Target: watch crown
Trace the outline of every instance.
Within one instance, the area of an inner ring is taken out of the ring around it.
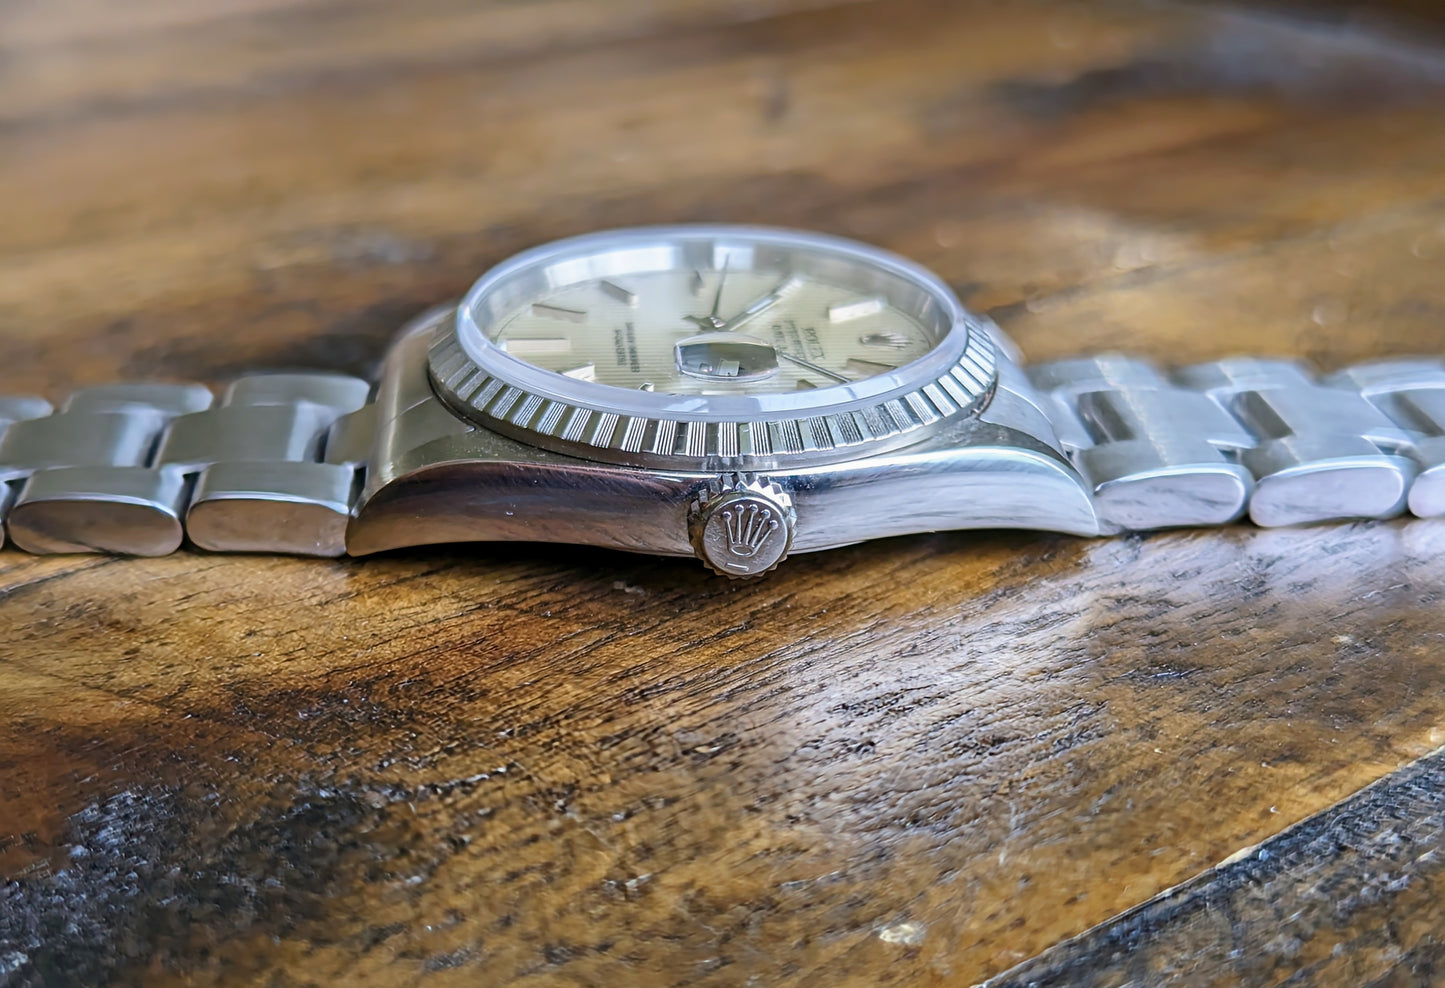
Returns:
[[[768,572],[785,558],[791,545],[796,515],[790,498],[779,485],[748,474],[733,474],[714,479],[697,495],[689,514],[689,526],[692,543],[699,559],[718,574],[733,578],[755,577]]]

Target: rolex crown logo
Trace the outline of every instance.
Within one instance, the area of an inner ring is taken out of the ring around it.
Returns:
[[[756,555],[779,528],[779,520],[772,509],[755,501],[749,500],[735,503],[721,512],[728,553],[743,559],[749,559]]]
[[[751,475],[725,475],[711,482],[699,494],[690,511],[689,528],[694,548],[699,558],[716,572],[734,578],[757,576],[770,570],[785,557],[792,543],[795,514],[791,499],[779,485]]]

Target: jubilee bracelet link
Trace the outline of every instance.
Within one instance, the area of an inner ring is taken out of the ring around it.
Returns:
[[[87,388],[73,393],[57,411],[39,397],[0,398],[0,513],[6,535],[17,547],[33,553],[102,552],[149,556],[174,552],[187,536],[196,547],[216,551],[260,551],[337,557],[345,552],[345,533],[370,441],[369,382],[341,375],[301,373],[248,375],[228,386],[218,405],[209,389],[197,384],[122,384]]]
[[[1042,364],[1029,369],[1030,380],[1043,392],[1063,448],[1090,484],[1101,520],[1122,530],[1224,524],[1245,514],[1262,527],[1362,518],[1389,518],[1408,510],[1421,518],[1445,514],[1445,362],[1428,358],[1363,364],[1320,378],[1298,361],[1236,358],[1164,372],[1140,359],[1108,355]]]

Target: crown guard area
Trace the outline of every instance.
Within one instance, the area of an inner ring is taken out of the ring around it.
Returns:
[[[796,517],[790,497],[776,484],[749,475],[736,474],[712,481],[698,496],[689,514],[690,537],[696,554],[701,561],[719,575],[737,579],[759,576],[772,570],[786,557],[792,543]]]

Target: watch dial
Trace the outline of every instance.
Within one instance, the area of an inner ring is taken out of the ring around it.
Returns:
[[[488,332],[493,343],[515,358],[577,380],[593,381],[626,389],[681,395],[770,394],[804,391],[860,381],[894,370],[926,354],[934,346],[933,333],[880,294],[863,293],[797,271],[756,269],[733,270],[726,264],[718,269],[682,268],[593,278],[545,291],[498,320]]]
[[[914,263],[865,245],[817,234],[752,227],[681,226],[602,231],[534,248],[498,265],[477,281],[457,309],[454,325],[436,335],[429,352],[429,374],[438,394],[458,413],[504,435],[566,454],[639,466],[747,470],[836,461],[869,450],[900,448],[986,403],[997,376],[990,337],[935,276]]]

